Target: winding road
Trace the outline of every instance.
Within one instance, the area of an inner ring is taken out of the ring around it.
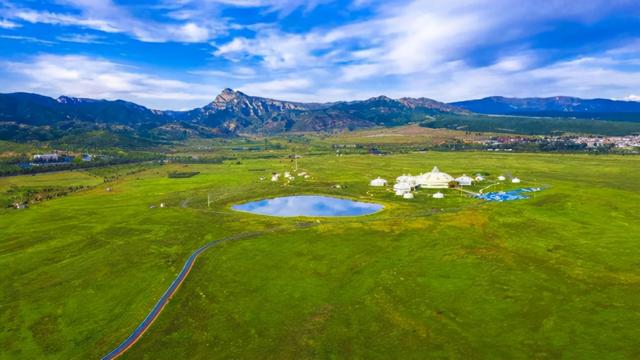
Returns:
[[[212,247],[221,243],[249,238],[263,234],[262,232],[253,232],[251,233],[243,233],[212,241],[195,250],[188,258],[180,272],[145,318],[125,340],[110,352],[103,357],[102,360],[111,360],[119,357],[136,343],[149,328],[187,277],[196,260],[203,252]]]

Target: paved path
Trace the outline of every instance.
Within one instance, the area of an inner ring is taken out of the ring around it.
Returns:
[[[188,258],[180,272],[149,313],[133,332],[123,342],[110,352],[103,357],[102,360],[108,360],[115,359],[119,357],[136,343],[149,328],[187,277],[196,260],[203,252],[212,247],[221,243],[231,241],[244,239],[262,234],[262,232],[254,232],[252,233],[244,233],[216,240],[208,243],[194,251]]]

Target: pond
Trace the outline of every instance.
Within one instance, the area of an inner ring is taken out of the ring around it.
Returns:
[[[382,210],[383,206],[379,204],[360,202],[356,201],[325,196],[307,195],[300,196],[291,196],[268,199],[261,200],[233,206],[233,210],[248,212],[256,214],[285,217],[302,216],[333,217],[348,216],[356,216],[372,214]]]

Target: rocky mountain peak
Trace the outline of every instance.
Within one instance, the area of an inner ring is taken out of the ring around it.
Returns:
[[[391,101],[395,101],[395,100],[388,97],[384,95],[379,95],[381,96],[373,97],[367,100],[368,101],[384,101],[386,102]]]
[[[214,103],[219,104],[223,104],[231,102],[237,99],[242,93],[234,91],[235,90],[228,88],[226,88],[215,98]]]
[[[64,95],[59,97],[55,100],[59,103],[64,104],[77,104],[91,102],[96,102],[96,100],[92,99],[79,98],[75,97],[65,96]]]

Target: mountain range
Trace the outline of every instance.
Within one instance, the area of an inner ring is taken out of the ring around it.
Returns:
[[[512,98],[496,96],[480,99],[456,102],[450,104],[476,113],[485,114],[516,115],[554,117],[570,117],[612,120],[640,121],[640,101],[625,101],[606,99],[583,99],[575,97],[561,96],[541,98]]]
[[[18,93],[0,94],[0,140],[48,140],[72,134],[78,135],[107,131],[112,134],[118,134],[147,139],[164,139],[169,140],[193,135],[206,136],[232,136],[245,133],[266,134],[300,131],[334,131],[381,126],[394,126],[423,121],[444,116],[471,116],[475,113],[488,114],[525,115],[567,117],[589,117],[616,120],[640,121],[640,102],[599,99],[587,100],[571,97],[533,98],[515,98],[495,97],[451,103],[449,104],[426,98],[408,98],[392,99],[383,95],[365,100],[322,103],[302,103],[251,96],[231,89],[224,89],[212,102],[202,107],[186,111],[164,111],[150,109],[134,103],[121,100],[100,100],[62,96],[56,99],[31,93]]]
[[[252,96],[230,89],[224,89],[212,102],[202,107],[187,111],[163,111],[150,109],[130,102],[119,100],[99,100],[62,96],[56,99],[36,94],[24,93],[0,94],[0,122],[7,126],[38,127],[45,126],[57,128],[90,124],[108,126],[116,126],[138,130],[162,129],[168,127],[182,127],[194,131],[207,132],[213,135],[231,135],[239,133],[276,133],[288,131],[326,131],[376,126],[393,126],[421,120],[426,116],[441,113],[467,113],[467,110],[426,98],[411,98],[393,99],[383,96],[360,101],[321,103],[305,103],[284,101]]]

